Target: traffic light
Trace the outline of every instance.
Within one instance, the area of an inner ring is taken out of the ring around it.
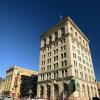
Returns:
[[[76,90],[76,84],[75,79],[73,79],[71,80],[72,88],[72,92],[75,92]]]

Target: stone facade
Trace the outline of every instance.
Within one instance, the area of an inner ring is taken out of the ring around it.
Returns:
[[[98,91],[99,95],[99,99],[100,97],[100,82],[97,82]]]
[[[0,95],[2,95],[4,90],[5,84],[5,79],[3,79],[0,84]]]
[[[57,24],[52,28],[50,29],[41,36],[40,58],[40,70],[38,78],[38,87],[37,91],[38,95],[37,96],[42,98],[46,98],[48,100],[55,100],[58,98],[65,98],[74,100],[89,100],[93,98],[91,97],[98,96],[97,86],[95,80],[95,76],[92,61],[91,55],[89,47],[89,41],[88,39],[83,33],[69,17],[67,17],[63,19]]]

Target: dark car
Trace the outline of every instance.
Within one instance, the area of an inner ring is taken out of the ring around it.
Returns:
[[[98,97],[93,97],[93,100],[100,100]]]

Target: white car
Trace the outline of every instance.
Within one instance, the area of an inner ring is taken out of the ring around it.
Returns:
[[[13,97],[9,97],[11,96],[5,98],[2,100],[14,100]]]
[[[3,96],[0,96],[0,100],[3,100]]]

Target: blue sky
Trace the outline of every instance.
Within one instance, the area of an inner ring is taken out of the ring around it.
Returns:
[[[100,44],[99,46],[100,41],[99,36],[100,38],[100,8],[99,4],[100,4],[99,0],[92,1],[90,0],[41,0],[0,0],[0,75],[1,77],[5,77],[5,72],[8,67],[14,64],[30,69],[34,70],[38,70],[39,68],[39,55],[40,39],[40,35],[45,31],[46,31],[55,24],[59,21],[59,14],[60,14],[65,17],[66,16],[70,16],[74,21],[86,35],[90,40],[90,44],[91,52],[93,60],[95,72],[98,81],[99,79],[100,81],[100,76],[99,71],[100,73],[100,66],[99,68],[100,62],[100,58],[99,60],[100,54]]]

